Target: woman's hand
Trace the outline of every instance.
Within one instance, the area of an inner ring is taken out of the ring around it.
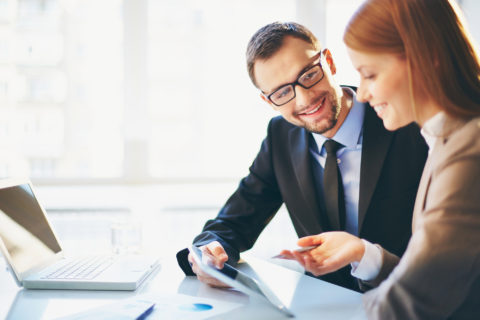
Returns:
[[[302,252],[284,250],[280,253],[286,259],[296,260],[308,271],[317,276],[333,272],[355,261],[359,262],[363,257],[365,250],[363,241],[359,238],[346,232],[336,232],[327,232],[317,235],[300,238],[297,243],[301,247],[318,245],[318,247],[308,251]]]

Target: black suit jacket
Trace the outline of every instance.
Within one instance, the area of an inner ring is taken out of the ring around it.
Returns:
[[[249,175],[242,179],[237,189],[228,200],[215,219],[207,221],[201,234],[194,239],[195,245],[202,245],[214,240],[220,241],[229,255],[229,263],[235,264],[239,258],[239,253],[252,247],[262,230],[274,216],[284,202],[299,237],[318,234],[327,231],[338,230],[338,217],[329,217],[324,211],[322,198],[317,191],[316,183],[312,169],[314,160],[309,151],[309,145],[314,138],[306,129],[292,125],[281,117],[275,117],[269,123],[267,136],[263,142],[260,150],[250,169]],[[363,129],[363,135],[358,216],[359,236],[373,243],[377,243],[391,252],[401,256],[405,250],[410,237],[413,206],[417,189],[427,155],[427,147],[418,127],[413,124],[394,132],[387,131],[371,107],[366,105]],[[336,272],[319,278],[358,291],[357,281],[350,274],[350,266]],[[188,253],[185,249],[177,254],[178,262],[186,274],[193,274],[186,258]]]

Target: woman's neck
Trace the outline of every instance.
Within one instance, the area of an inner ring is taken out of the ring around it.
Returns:
[[[423,127],[428,120],[432,118],[437,114],[442,111],[442,110],[438,104],[431,100],[426,103],[422,104],[422,106],[418,115],[419,119],[417,121],[420,127]]]

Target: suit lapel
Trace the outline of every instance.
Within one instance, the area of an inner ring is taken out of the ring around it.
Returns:
[[[324,228],[320,225],[321,215],[321,210],[319,204],[318,197],[316,192],[317,188],[315,182],[311,162],[312,157],[310,156],[309,145],[310,135],[306,130],[298,128],[292,128],[289,133],[289,142],[292,147],[291,156],[294,170],[298,184],[304,197],[304,202],[301,206],[309,209],[305,216],[301,219],[305,229],[308,230],[314,230],[317,232],[323,232]]]
[[[429,188],[431,180],[432,166],[432,157],[429,156],[426,162],[422,175],[417,192],[414,208],[413,214],[412,227],[412,233],[416,228],[416,222],[419,215],[424,211],[426,204],[426,198],[427,192]]]
[[[358,215],[358,229],[360,233],[364,218],[377,184],[393,135],[393,133],[386,130],[383,125],[382,120],[378,118],[370,106],[366,105],[363,131],[363,137],[360,176],[360,183]]]

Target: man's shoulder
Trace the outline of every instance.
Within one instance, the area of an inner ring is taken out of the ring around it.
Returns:
[[[269,123],[269,127],[275,131],[279,130],[288,131],[292,129],[304,130],[304,129],[298,126],[292,124],[283,118],[283,116],[276,116],[271,119]]]
[[[294,125],[290,123],[286,120],[285,120],[283,116],[279,115],[270,119],[270,123],[272,124],[281,125],[285,125],[293,127],[295,127]]]
[[[412,123],[408,125],[393,131],[389,131],[384,127],[383,122],[376,114],[372,107],[367,103],[365,103],[366,107],[364,123],[364,126],[376,127],[376,130],[379,134],[383,132],[384,133],[394,135],[398,134],[402,135],[406,134],[407,135],[411,135],[416,137],[421,138],[420,127],[416,123]]]
[[[268,126],[267,135],[267,140],[274,144],[279,144],[284,146],[289,145],[297,145],[300,141],[304,141],[308,140],[309,132],[305,128],[292,124],[286,120],[282,116],[278,116],[271,119]]]
[[[416,150],[426,157],[428,149],[426,142],[420,132],[420,128],[416,123],[412,123],[406,126],[393,131],[389,131],[384,127],[383,122],[375,113],[375,112],[369,105],[365,113],[363,142],[368,144],[372,143],[376,144],[380,140],[386,139],[391,141],[391,147],[406,148],[409,150]],[[365,134],[367,130],[369,134]]]

